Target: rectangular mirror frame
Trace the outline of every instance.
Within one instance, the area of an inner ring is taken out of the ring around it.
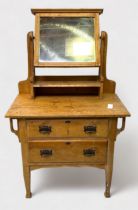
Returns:
[[[76,13],[61,13],[55,12],[57,13],[39,13],[35,14],[35,30],[34,49],[34,66],[39,67],[95,67],[100,66],[100,45],[99,26],[99,13],[93,13],[89,12],[89,13],[84,12]],[[94,19],[94,31],[95,47],[96,61],[94,62],[48,62],[40,62],[39,59],[39,52],[40,34],[40,18],[43,17],[93,17]]]

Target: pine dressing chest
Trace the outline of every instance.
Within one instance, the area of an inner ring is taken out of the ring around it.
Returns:
[[[32,9],[32,12],[35,16],[35,33],[31,32],[27,33],[28,59],[28,76],[27,80],[19,82],[19,94],[6,114],[6,117],[10,119],[10,127],[12,132],[16,134],[21,144],[23,165],[23,171],[27,198],[31,197],[30,181],[31,177],[31,171],[35,169],[51,167],[69,166],[80,167],[84,166],[97,167],[105,170],[105,197],[110,197],[110,190],[112,177],[114,150],[115,141],[118,134],[125,129],[125,120],[130,114],[115,93],[115,82],[107,79],[106,74],[107,35],[105,31],[99,32],[99,15],[104,11],[101,9]],[[49,73],[51,67],[62,68],[70,68],[89,67],[93,73],[93,67],[97,68],[97,75],[53,76],[43,75],[45,76],[37,76],[35,71],[37,67],[43,68],[46,67]],[[122,118],[122,126],[118,128],[118,118]],[[13,120],[17,120],[17,129],[14,129]]]

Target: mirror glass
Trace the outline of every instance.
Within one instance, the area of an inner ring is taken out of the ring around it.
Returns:
[[[92,17],[40,17],[40,33],[39,54],[39,61],[42,62],[95,62],[96,60],[95,44],[94,33],[94,18]]]

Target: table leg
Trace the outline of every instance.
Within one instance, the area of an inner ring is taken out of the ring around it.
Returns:
[[[109,135],[108,143],[107,152],[107,163],[105,169],[105,176],[106,180],[105,187],[105,194],[104,192],[105,197],[109,198],[110,196],[110,191],[112,179],[113,167],[114,150],[114,147],[116,135],[117,121],[116,119],[112,119],[109,124],[110,128]]]
[[[30,187],[31,183],[30,184],[31,178],[31,174],[30,167],[28,166],[23,166],[24,179],[26,190],[26,198],[31,198],[32,194],[31,193]]]
[[[111,184],[112,178],[112,168],[108,168],[108,166],[105,170],[106,181],[105,186],[105,194],[104,192],[105,197],[109,198],[111,196],[110,193]]]

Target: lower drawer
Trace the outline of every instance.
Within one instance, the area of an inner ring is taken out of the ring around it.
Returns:
[[[106,141],[99,141],[101,142],[93,141],[69,141],[71,142],[63,141],[52,141],[48,142],[33,142],[29,143],[29,161],[33,163],[45,163],[65,162],[69,162],[94,163],[98,163],[102,164],[106,163],[107,143]]]

